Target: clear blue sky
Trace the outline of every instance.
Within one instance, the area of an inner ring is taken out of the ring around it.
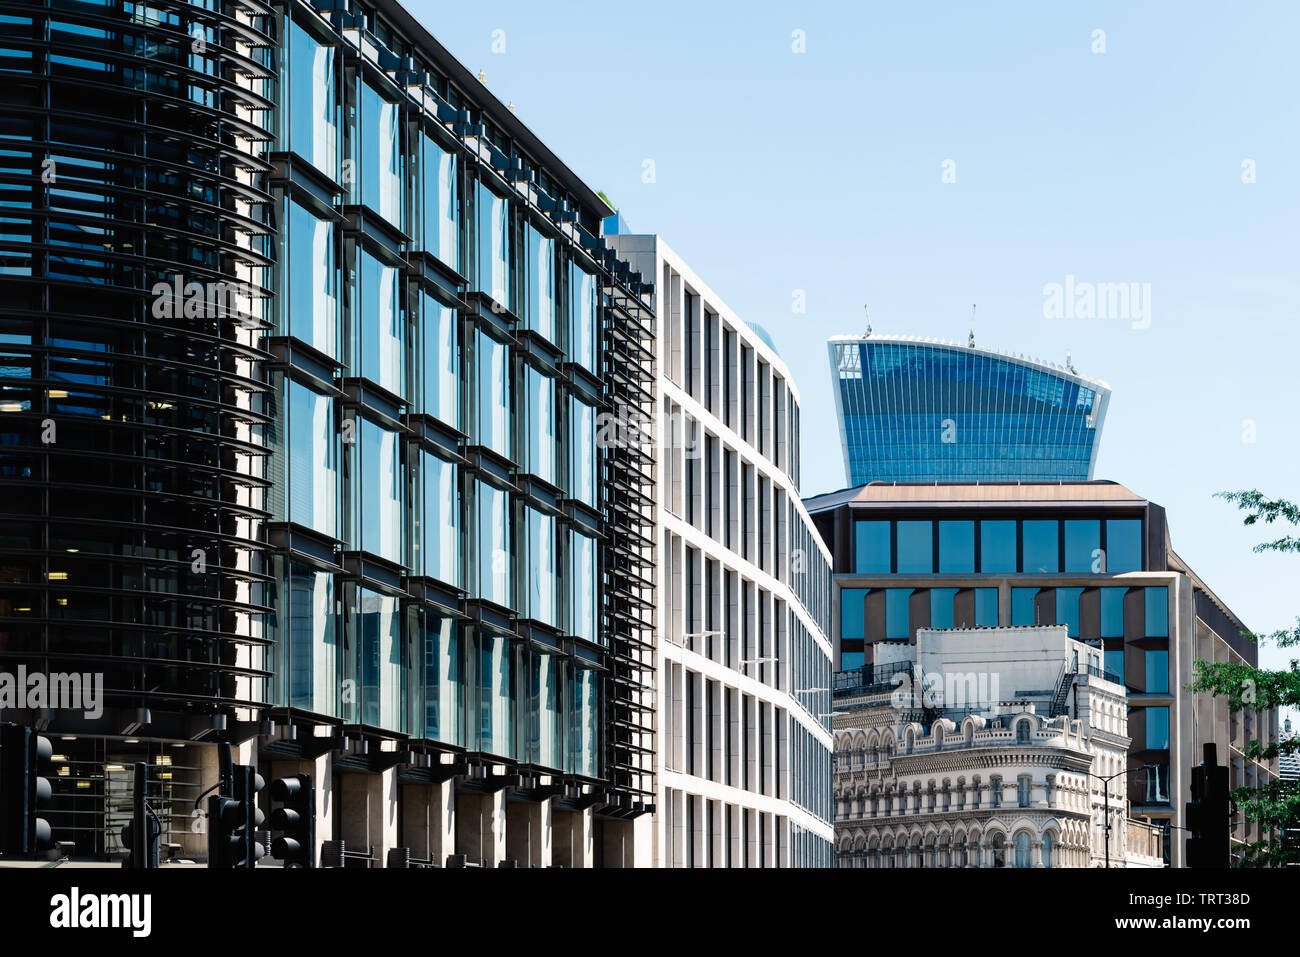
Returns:
[[[1114,391],[1096,471],[1167,507],[1174,547],[1255,631],[1289,626],[1300,612],[1300,558],[1250,553],[1266,532],[1244,529],[1233,507],[1211,497],[1216,490],[1257,487],[1268,494],[1300,499],[1300,427],[1296,413],[1300,294],[1300,4],[1276,3],[683,3],[453,3],[406,0],[429,29],[589,183],[611,196],[635,231],[660,233],[739,315],[770,331],[802,392],[805,496],[845,485],[824,342],[830,335],[861,331],[863,303],[870,304],[875,331],[963,339],[976,302],[978,342],[1062,362],[1069,349],[1080,372],[1108,381]],[[1043,286],[1069,274],[1081,281],[1151,283],[1151,328],[1135,330],[1127,319],[1045,319]],[[1257,182],[1242,183],[1242,162],[1254,160]],[[807,313],[791,311],[796,289],[806,292]],[[806,53],[793,53],[793,31],[804,30]],[[955,161],[956,183],[940,181],[947,159]],[[1092,52],[1097,28],[1105,31],[1105,54]],[[504,31],[505,53],[493,53],[494,30]],[[1243,442],[1243,420],[1254,421],[1255,442]],[[1275,648],[1263,660],[1274,667],[1289,657]],[[654,161],[655,182],[642,182],[646,159]]]

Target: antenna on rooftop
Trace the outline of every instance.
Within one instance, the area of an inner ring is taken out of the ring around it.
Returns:
[[[1071,351],[1067,350],[1066,357],[1066,367],[1069,372],[1073,374],[1078,374],[1073,364]]]
[[[869,337],[872,335],[872,328],[869,307],[864,304],[864,311],[866,319],[866,336]]]
[[[975,319],[976,305],[972,303],[972,309],[970,329],[968,340],[968,348],[975,348],[975,338],[974,333]]]

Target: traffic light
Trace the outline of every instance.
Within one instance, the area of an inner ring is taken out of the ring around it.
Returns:
[[[252,868],[265,852],[263,846],[256,841],[255,831],[264,821],[264,816],[256,804],[256,795],[264,786],[264,780],[252,766],[231,765],[229,778],[223,778],[223,791],[227,788],[234,793],[219,793],[209,799],[209,868]]]
[[[146,786],[147,764],[137,762],[134,767],[135,777],[132,819],[121,828],[121,839],[128,853],[122,864],[124,869],[157,869],[160,865],[160,847],[161,825],[157,816],[146,800]]]
[[[271,829],[282,833],[272,844],[272,856],[283,862],[285,867],[298,868],[315,868],[315,794],[311,774],[300,773],[294,776],[278,779],[271,784],[271,798],[285,806],[273,809],[271,817]]]
[[[1230,812],[1227,768],[1217,764],[1216,746],[1212,743],[1203,744],[1203,763],[1191,770],[1191,801],[1186,804],[1186,828],[1190,832],[1186,844],[1186,866],[1190,868],[1227,868],[1230,861]]]
[[[49,802],[52,794],[49,780],[40,773],[52,754],[51,741],[29,728],[11,724],[0,725],[0,854],[16,857],[31,858],[51,846],[51,829],[48,821],[39,816],[41,805]]]

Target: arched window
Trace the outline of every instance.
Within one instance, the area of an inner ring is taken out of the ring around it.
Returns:
[[[1015,866],[1018,868],[1028,868],[1032,866],[1031,855],[1031,839],[1028,831],[1020,831],[1015,838]]]
[[[997,868],[1001,868],[1006,866],[1006,856],[1005,837],[1000,833],[994,833],[992,840],[992,867]]]
[[[1042,861],[1043,867],[1052,867],[1053,836],[1051,832],[1044,832],[1042,839]]]
[[[1016,730],[1016,743],[1029,743],[1030,737],[1030,724],[1028,720],[1022,720],[1017,723]]]

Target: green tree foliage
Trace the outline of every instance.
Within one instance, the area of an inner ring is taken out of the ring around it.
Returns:
[[[1244,845],[1241,863],[1246,866],[1281,866],[1300,863],[1300,782],[1273,779],[1264,786],[1237,788],[1230,795],[1249,822],[1260,822],[1264,839]],[[1300,661],[1292,658],[1289,671],[1272,671],[1237,663],[1196,661],[1190,690],[1227,698],[1231,712],[1300,706]],[[1256,490],[1217,493],[1245,513],[1244,525],[1283,523],[1300,527],[1300,507],[1283,499],[1269,500]],[[1251,740],[1246,746],[1245,758],[1266,761],[1300,750],[1300,736],[1285,742]],[[1300,617],[1295,626],[1261,635],[1243,632],[1245,638],[1262,646],[1272,641],[1279,647],[1300,646]],[[1300,536],[1286,535],[1254,546],[1254,552],[1270,551],[1300,553]]]

